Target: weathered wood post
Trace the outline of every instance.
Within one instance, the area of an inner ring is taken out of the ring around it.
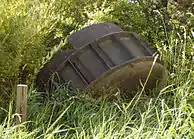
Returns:
[[[16,123],[21,123],[25,121],[27,117],[27,98],[28,86],[23,84],[19,84],[18,86],[17,84],[17,88],[16,101],[16,113],[20,115],[21,116],[16,116]]]

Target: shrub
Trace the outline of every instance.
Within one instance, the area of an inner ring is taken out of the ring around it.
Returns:
[[[49,25],[49,23],[52,19],[52,13],[48,9],[53,6],[51,2],[49,6],[48,3],[41,3],[38,1],[5,1],[0,1],[0,80],[0,106],[3,106],[5,104],[5,100],[7,101],[13,96],[12,92],[15,92],[14,88],[16,87],[16,84],[23,83],[30,83],[33,79],[34,75],[41,65],[43,57],[46,55],[46,48],[44,44],[44,37],[46,33],[43,29]]]

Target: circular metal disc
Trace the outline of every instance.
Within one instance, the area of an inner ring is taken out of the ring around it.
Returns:
[[[149,79],[148,80],[145,86],[149,89],[152,89],[156,87],[159,82],[158,86],[163,86],[165,83],[166,76],[166,71],[162,64],[158,61],[153,65],[153,57],[148,57],[150,58],[136,59],[131,61],[127,61],[127,62],[117,66],[110,70],[104,73],[89,85],[87,89],[90,90],[92,97],[97,98],[102,97],[107,95],[105,90],[110,89],[114,89],[118,88],[122,90],[127,89],[129,93],[130,91],[136,91],[139,85],[140,88],[141,84],[143,84],[144,85],[147,78]],[[133,97],[131,93],[127,94],[124,95],[129,96]],[[150,71],[151,73],[149,77],[148,78],[149,73]]]

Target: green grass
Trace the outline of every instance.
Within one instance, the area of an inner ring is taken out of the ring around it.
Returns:
[[[57,92],[53,92],[53,94],[50,98],[42,99],[39,96],[39,100],[36,99],[39,93],[32,89],[29,91],[28,110],[28,119],[25,123],[17,125],[13,124],[13,115],[11,106],[10,104],[10,109],[7,113],[7,117],[0,126],[0,136],[3,138],[78,138],[102,138],[100,139],[120,138],[141,139],[139,138],[160,139],[170,139],[179,138],[192,139],[194,136],[194,104],[193,106],[194,98],[194,73],[192,67],[192,62],[184,58],[179,55],[179,65],[173,65],[177,67],[169,74],[168,86],[167,86],[161,90],[154,90],[150,93],[155,93],[155,97],[151,97],[143,98],[137,95],[138,100],[134,98],[135,103],[130,100],[124,100],[122,101],[118,100],[113,102],[92,100],[93,99],[84,98],[84,95],[77,95],[71,97],[67,95],[67,89],[63,88],[58,90]],[[166,58],[172,58],[168,50],[167,52]],[[168,47],[175,47],[173,45]]]
[[[194,30],[188,25],[181,26],[179,31],[176,20],[170,22],[175,22],[173,28],[172,32],[167,35],[168,46],[162,39],[158,38],[159,41],[155,44],[161,54],[165,66],[169,71],[168,85],[161,89],[157,88],[149,92],[145,92],[145,90],[140,89],[134,99],[127,100],[123,100],[119,98],[114,101],[98,100],[94,100],[90,98],[83,93],[75,91],[78,95],[68,96],[68,89],[64,87],[55,92],[49,97],[41,97],[40,92],[37,92],[32,86],[28,93],[28,118],[26,122],[19,124],[14,124],[14,117],[18,115],[14,113],[14,102],[10,102],[8,110],[0,106],[0,113],[6,115],[5,118],[1,115],[0,132],[0,138],[6,139],[25,138],[70,138],[82,138],[109,139],[113,138],[144,139],[190,139],[194,138],[194,62],[194,48],[193,44],[194,36],[190,33]],[[52,1],[50,4],[45,2],[42,6],[39,1],[29,2],[31,1],[20,1],[15,3],[15,6],[7,1],[1,1],[0,4],[3,2],[6,6],[0,5],[0,13],[3,15],[2,8],[7,6],[8,16],[1,16],[0,25],[4,25],[0,27],[0,34],[5,27],[9,33],[10,30],[17,34],[8,34],[9,38],[13,44],[19,43],[16,45],[4,45],[0,40],[0,51],[4,52],[1,46],[6,49],[9,46],[15,48],[21,46],[21,49],[16,56],[20,59],[20,51],[27,50],[25,38],[29,38],[31,47],[42,45],[42,37],[56,27],[58,20],[65,22],[70,27],[79,23],[69,23],[83,18],[83,23],[86,19],[83,17],[73,18],[67,17],[77,15],[68,11],[63,13],[66,17],[62,18],[55,8],[60,7],[61,1]],[[107,17],[108,13],[104,14],[98,8],[101,17],[90,15],[95,19],[91,19],[87,22],[94,20],[98,22]],[[19,28],[13,27],[11,23],[18,23]],[[25,14],[28,5],[31,10]],[[122,23],[128,27],[128,20]],[[39,42],[33,35],[33,33],[37,35]],[[18,62],[11,68],[18,67]],[[28,55],[28,63],[32,62]],[[7,79],[6,73],[1,75]],[[9,28],[5,21],[9,21]],[[59,29],[58,36],[62,35]],[[6,61],[9,57],[0,60]],[[2,71],[8,72],[5,67]],[[32,37],[28,31],[33,32]],[[23,5],[23,9],[17,8]],[[193,14],[191,20],[188,21],[193,21]],[[76,29],[82,26],[81,22],[80,25]],[[89,24],[91,23],[84,23],[83,25]],[[154,39],[158,36],[152,36]],[[39,16],[40,12],[44,13]],[[67,4],[72,5],[68,1]],[[11,22],[13,18],[15,22]],[[35,54],[36,51],[31,51]],[[7,63],[0,63],[3,65]],[[15,11],[21,11],[19,13]],[[68,30],[70,28],[64,28]],[[6,38],[0,38],[3,40]],[[15,62],[11,60],[9,62]],[[145,94],[151,94],[148,96]],[[19,71],[17,70],[15,74]]]
[[[67,97],[61,98],[55,97],[45,100],[45,103],[41,103],[36,100],[29,100],[28,111],[28,122],[18,125],[13,125],[11,108],[3,124],[0,125],[0,134],[2,138],[108,138],[106,139],[115,138],[157,138],[194,138],[194,108],[188,103],[188,99],[191,92],[191,83],[189,80],[178,87],[172,85],[162,90],[157,98],[152,98],[144,100],[139,99],[138,103],[135,105],[129,101],[122,102],[116,101],[118,102],[95,101],[87,100],[80,97],[75,98],[71,97]],[[32,91],[29,98],[30,99],[37,93]],[[168,95],[168,93],[173,93],[175,95]]]

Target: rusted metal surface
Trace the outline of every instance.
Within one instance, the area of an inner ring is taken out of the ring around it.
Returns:
[[[39,80],[43,78],[43,82],[48,86],[45,88],[51,88],[50,85],[60,81],[60,83],[70,82],[70,84],[73,88],[86,89],[90,90],[92,96],[97,98],[103,95],[102,90],[103,88],[107,89],[112,87],[116,87],[124,89],[133,90],[137,89],[141,82],[145,82],[152,65],[153,61],[153,54],[157,52],[152,48],[145,42],[143,41],[134,33],[122,31],[122,30],[119,26],[112,24],[95,24],[72,34],[69,38],[71,44],[75,50],[68,53],[64,52],[55,56],[51,62],[44,66],[43,70],[38,74]],[[151,89],[156,87],[158,81],[163,83],[166,75],[165,69],[158,59],[154,66],[147,83],[146,88]],[[54,78],[51,79],[51,73]],[[48,85],[48,79],[51,84]],[[91,30],[94,30],[92,34]]]
[[[126,90],[131,93],[127,94],[122,94],[120,95],[124,95],[128,97],[132,97],[135,95],[130,92],[134,91],[137,91],[138,87],[143,87],[141,86],[145,85],[145,89],[152,89],[156,87],[161,87],[166,84],[166,71],[161,62],[157,61],[154,65],[152,71],[151,68],[153,63],[153,58],[149,57],[143,57],[145,58],[136,59],[128,61],[120,65],[116,66],[111,70],[107,71],[89,85],[87,88],[91,94],[92,97],[97,98],[102,97],[107,95],[105,90],[114,90],[118,88],[123,92]],[[151,72],[150,76],[148,76],[148,75],[151,69]],[[146,79],[148,79],[148,80],[146,84]],[[159,82],[158,84],[156,83]]]
[[[141,57],[150,56],[152,56],[153,52],[149,49],[137,41],[139,41],[132,33],[124,32],[121,32],[117,33],[112,33],[100,38],[93,42],[81,48],[76,51],[69,57],[64,61],[56,71],[60,75],[61,79],[61,80],[68,81],[72,80],[72,86],[78,88],[84,88],[88,85],[93,81],[97,79],[101,74],[108,70],[126,61]]]
[[[51,60],[44,65],[40,70],[37,75],[35,83],[37,87],[38,91],[45,91],[50,92],[51,90],[50,85],[49,83],[52,77],[52,74],[56,71],[59,66],[74,50],[71,50],[67,52],[61,50],[59,51],[53,56]]]
[[[78,49],[83,46],[90,43],[99,38],[103,36],[111,33],[123,31],[120,27],[120,26],[117,25],[112,23],[97,23],[99,24],[94,24],[90,26],[84,28],[75,32],[68,37],[68,40],[73,47],[74,49]]]

